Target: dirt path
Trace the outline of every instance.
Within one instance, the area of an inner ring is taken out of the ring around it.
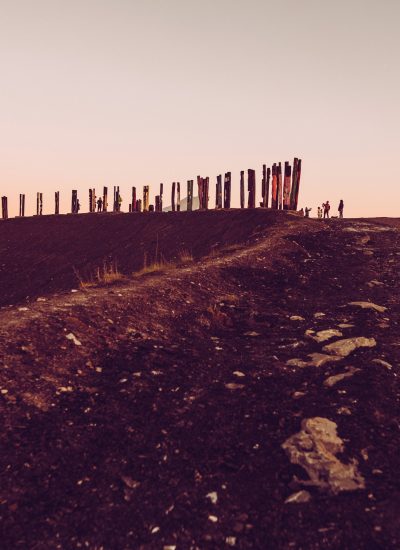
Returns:
[[[177,549],[268,548],[398,548],[400,543],[400,454],[399,376],[400,358],[400,232],[396,227],[369,220],[299,224],[289,220],[280,227],[254,238],[254,245],[153,277],[143,278],[128,285],[76,293],[29,305],[27,312],[14,308],[0,313],[3,363],[0,380],[2,417],[0,510],[3,548]],[[302,419],[321,417],[334,421],[344,442],[343,463],[355,458],[366,489],[333,493],[303,484],[309,478],[302,467],[291,464],[281,445],[301,428]],[[353,337],[373,338],[377,344],[320,366],[300,366],[333,341]],[[311,500],[300,504],[284,503],[287,498],[305,488]],[[314,341],[318,332],[332,329],[343,333],[324,342]],[[325,381],[332,376],[349,372],[350,367],[360,370],[330,386]],[[367,308],[349,302],[371,302],[379,308]]]

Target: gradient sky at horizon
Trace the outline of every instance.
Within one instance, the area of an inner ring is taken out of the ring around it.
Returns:
[[[400,145],[400,32],[400,0],[111,0],[0,0],[0,65],[1,69],[0,116],[0,194],[9,196],[11,215],[17,214],[18,193],[27,194],[27,213],[33,214],[36,190],[44,193],[45,214],[54,211],[54,191],[60,190],[62,211],[69,211],[71,189],[78,189],[83,211],[88,209],[88,188],[119,185],[126,209],[131,186],[150,185],[152,201],[160,182],[164,182],[167,205],[171,181],[180,181],[186,190],[186,180],[208,175],[213,190],[217,173],[233,172],[233,204],[238,206],[240,169],[256,168],[259,195],[262,165],[302,157],[303,167],[299,206],[311,206],[315,215],[317,206],[328,198],[336,211],[338,200],[344,198],[346,216],[400,216],[400,189],[397,162]]]

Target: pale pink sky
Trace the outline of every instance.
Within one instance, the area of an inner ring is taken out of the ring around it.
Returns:
[[[71,189],[78,188],[83,209],[87,210],[87,188],[120,185],[125,208],[131,186],[150,185],[152,199],[163,181],[168,197],[171,182],[195,179],[197,175],[209,176],[213,188],[217,174],[232,171],[234,204],[238,204],[239,171],[255,167],[259,192],[262,163],[292,160],[295,155],[304,159],[299,206],[312,206],[314,215],[318,204],[328,199],[335,205],[343,197],[346,216],[400,216],[400,187],[398,161],[400,146],[400,0],[0,0],[0,194],[9,196],[11,214],[16,214],[19,193],[27,193],[27,213],[33,213],[36,190],[44,193],[45,213],[54,211],[54,190],[61,190],[61,208],[68,211]]]

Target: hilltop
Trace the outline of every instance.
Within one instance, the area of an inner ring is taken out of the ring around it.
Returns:
[[[259,210],[131,215],[85,215],[12,220],[0,225],[2,309],[0,331],[0,403],[2,416],[0,515],[3,531],[2,548],[130,548],[134,549],[299,548],[397,548],[400,543],[399,449],[400,285],[400,220],[307,220],[292,214]],[[341,450],[333,452],[333,435],[327,449],[337,456],[340,466],[358,471],[353,480],[333,485],[330,469],[316,481],[282,448],[311,418],[334,422],[342,442]],[[86,282],[103,262],[116,262],[123,277],[113,285],[79,286],[79,277]],[[142,269],[163,255],[165,263],[154,271]],[[341,341],[361,343],[344,356]]]

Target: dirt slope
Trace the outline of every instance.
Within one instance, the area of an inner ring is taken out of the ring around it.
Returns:
[[[261,228],[272,226],[282,219],[282,213],[271,214],[259,209],[254,211],[242,210],[173,213],[121,214],[106,213],[95,214],[49,216],[11,219],[0,223],[0,306],[36,298],[78,286],[78,276],[85,280],[90,279],[96,269],[106,263],[115,262],[122,273],[129,274],[142,268],[145,262],[150,263],[156,259],[174,260],[187,251],[197,259],[219,248],[247,242]]]
[[[400,543],[400,454],[399,374],[400,362],[400,231],[378,220],[316,222],[275,216],[252,240],[252,245],[219,254],[162,274],[137,278],[128,284],[51,297],[46,300],[1,311],[0,349],[3,360],[0,375],[2,419],[0,469],[0,514],[3,548],[179,549],[268,548],[327,549],[398,548]],[[304,469],[291,464],[281,445],[300,429],[302,420],[318,416],[335,421],[344,444],[343,461],[356,460],[366,489],[335,494],[308,485]],[[326,342],[319,343],[309,336],[326,329],[340,330],[344,337],[374,338],[377,344],[321,366],[295,366],[308,361],[310,353],[320,353]],[[288,496],[304,488],[310,493],[309,503],[285,504]],[[349,366],[360,370],[330,387],[325,382],[331,376],[348,372]],[[387,310],[349,305],[367,300]]]

